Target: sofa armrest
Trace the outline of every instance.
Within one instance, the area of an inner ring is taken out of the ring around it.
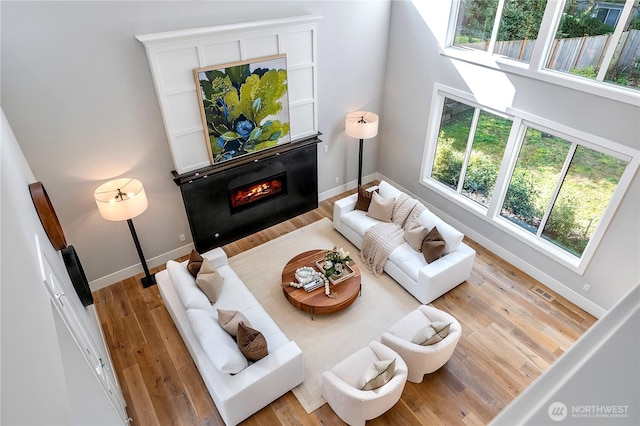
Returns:
[[[354,210],[357,200],[357,194],[353,194],[351,195],[336,201],[333,209],[334,217],[340,217],[345,214],[353,210]]]
[[[202,254],[202,256],[207,258],[211,262],[216,269],[223,266],[228,265],[228,259],[226,254],[220,246]]]

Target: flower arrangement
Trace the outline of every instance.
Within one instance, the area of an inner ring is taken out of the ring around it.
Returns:
[[[331,250],[327,251],[324,258],[324,262],[325,276],[329,277],[335,274],[340,275],[344,270],[346,265],[352,260],[348,251],[346,251],[342,248],[335,247]]]

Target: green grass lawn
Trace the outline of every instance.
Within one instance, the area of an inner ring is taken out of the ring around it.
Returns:
[[[576,151],[570,168],[559,195],[575,207],[575,220],[580,233],[590,236],[608,203],[627,164],[625,161],[579,146]],[[525,176],[537,193],[533,200],[538,211],[544,212],[557,184],[558,177],[568,154],[571,144],[562,139],[529,127],[520,154],[516,169]],[[497,175],[512,124],[511,121],[483,111],[480,115],[472,150],[492,165]],[[452,150],[462,155],[466,148],[473,112],[472,108],[456,115],[456,119],[449,119],[442,125],[440,139],[452,139]]]

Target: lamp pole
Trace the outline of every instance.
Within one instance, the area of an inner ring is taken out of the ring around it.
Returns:
[[[150,273],[143,254],[133,223],[131,219],[126,219],[133,238],[143,269],[145,273],[145,277],[141,278],[142,283],[144,288],[150,287],[152,285],[156,284],[155,275],[151,275]]]
[[[362,184],[362,173],[363,153],[363,139],[359,139],[359,158],[358,179],[358,186],[359,188]]]

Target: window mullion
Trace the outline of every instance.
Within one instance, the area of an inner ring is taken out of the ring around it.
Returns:
[[[501,165],[494,188],[494,193],[487,214],[488,218],[493,218],[499,215],[510,184],[510,180],[516,164],[521,146],[524,140],[525,128],[527,127],[522,125],[523,119],[515,117],[513,122],[503,157]]]
[[[468,166],[470,159],[471,152],[479,118],[480,110],[479,108],[475,108],[465,151],[465,157],[462,166],[460,176],[456,190],[456,191],[461,194]]]
[[[603,81],[608,71],[610,63],[614,55],[617,48],[625,26],[629,19],[635,0],[627,0],[623,9],[617,25],[613,33],[609,39],[605,53],[596,78],[597,81]]]
[[[496,14],[494,20],[490,42],[488,48],[488,53],[493,54],[498,33],[502,15],[505,0],[499,0],[497,7]]]
[[[547,4],[538,34],[538,36],[529,64],[529,69],[533,71],[538,71],[545,68],[547,57],[555,40],[555,34],[561,20],[565,2],[562,0],[550,0]]]
[[[541,236],[550,215],[553,207],[556,201],[560,191],[567,174],[578,145],[577,143],[573,142],[565,160],[564,164],[557,182],[548,204],[545,210],[545,212],[537,231],[536,235],[539,237]]]

